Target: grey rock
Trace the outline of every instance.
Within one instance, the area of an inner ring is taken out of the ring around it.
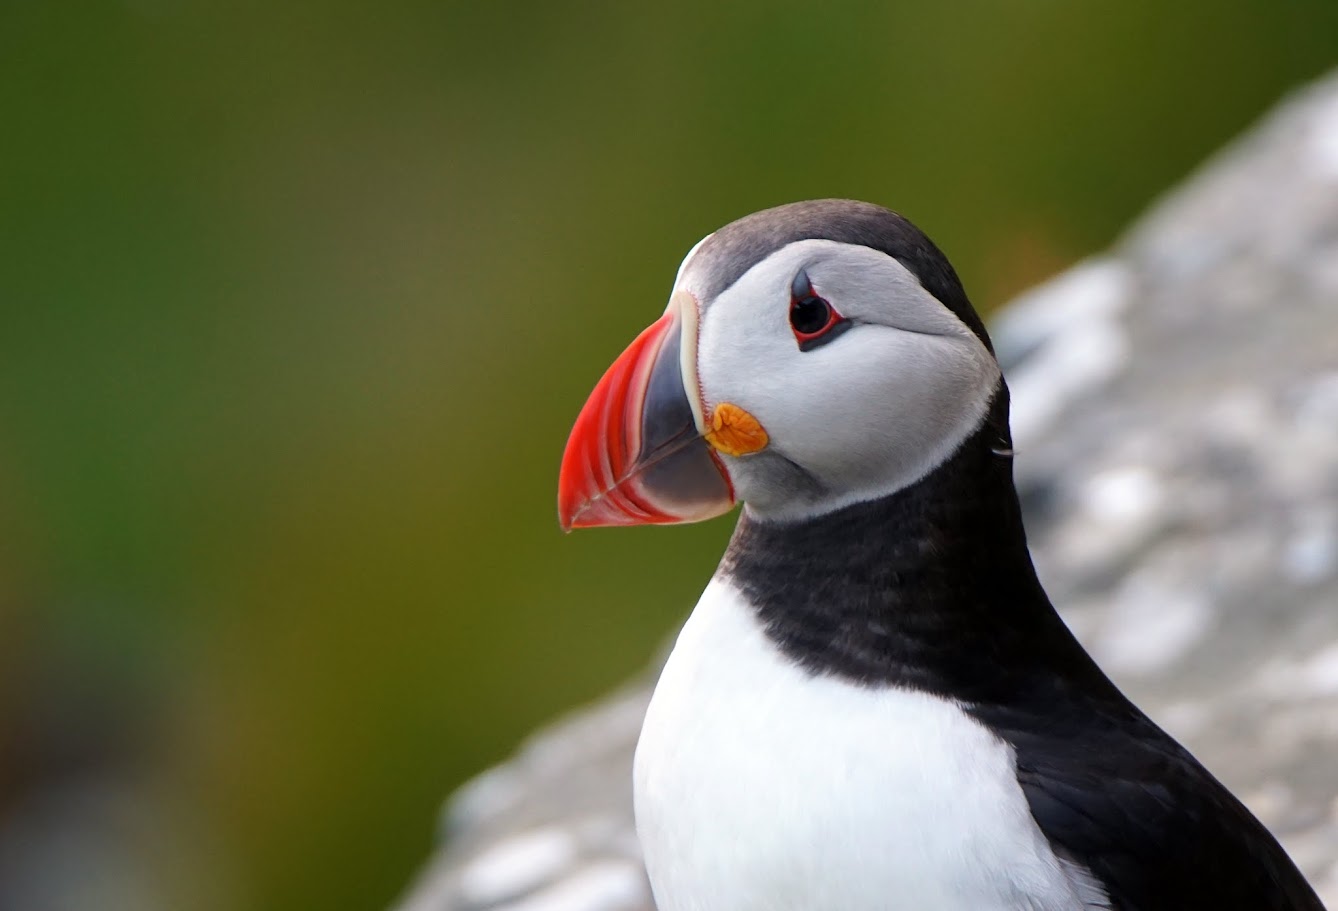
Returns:
[[[1015,301],[992,328],[1013,391],[1017,476],[1036,562],[1052,598],[1092,654],[1141,706],[1200,756],[1278,835],[1329,905],[1338,905],[1338,75],[1298,93],[1145,215],[1108,254],[1077,266]],[[534,736],[513,759],[465,786],[447,805],[443,845],[401,906],[406,911],[637,911],[652,908],[630,818],[630,760],[650,685],[645,681]]]

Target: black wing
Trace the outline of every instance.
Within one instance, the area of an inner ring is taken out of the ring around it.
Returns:
[[[1061,854],[1087,867],[1105,888],[1115,911],[1183,911],[1200,908],[1220,911],[1325,911],[1318,897],[1270,832],[1190,754],[1121,696],[1110,699],[1059,699],[1040,712],[1004,706],[978,706],[971,712],[1014,747],[1020,783],[1039,827]]]

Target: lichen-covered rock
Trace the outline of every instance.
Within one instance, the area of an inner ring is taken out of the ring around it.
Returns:
[[[1036,562],[1053,599],[1092,654],[1141,706],[1187,745],[1273,828],[1329,905],[1338,905],[1338,76],[1294,97],[1153,210],[1106,256],[1080,265],[1017,300],[992,329],[1013,392],[1017,474]],[[638,911],[651,907],[631,820],[630,760],[649,690],[646,681],[534,737],[514,759],[468,784],[447,806],[444,844],[402,906],[405,911]]]

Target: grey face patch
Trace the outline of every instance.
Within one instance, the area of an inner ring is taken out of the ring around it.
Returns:
[[[819,504],[832,494],[816,476],[788,457],[775,445],[763,451],[747,457],[746,471],[750,489],[757,491],[749,502],[750,508],[764,512],[773,511],[787,504],[804,508]],[[735,473],[739,471],[738,458],[723,457]]]
[[[989,338],[982,321],[970,303],[950,263],[926,235],[904,217],[875,204],[849,200],[829,199],[794,203],[754,213],[725,226],[703,241],[685,265],[680,281],[696,293],[704,308],[759,262],[789,244],[803,240],[822,239],[872,248],[897,259],[929,292],[960,319],[992,351]]]

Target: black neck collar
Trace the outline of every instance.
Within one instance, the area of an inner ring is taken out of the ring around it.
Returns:
[[[741,589],[758,614],[770,638],[789,656],[812,673],[837,675],[865,685],[902,685],[971,703],[1029,701],[1059,679],[1089,690],[1114,690],[1058,618],[1037,578],[1027,549],[1008,447],[1006,391],[1002,389],[985,423],[950,459],[914,485],[881,499],[852,505],[828,514],[794,522],[772,522],[742,515],[719,572]]]

